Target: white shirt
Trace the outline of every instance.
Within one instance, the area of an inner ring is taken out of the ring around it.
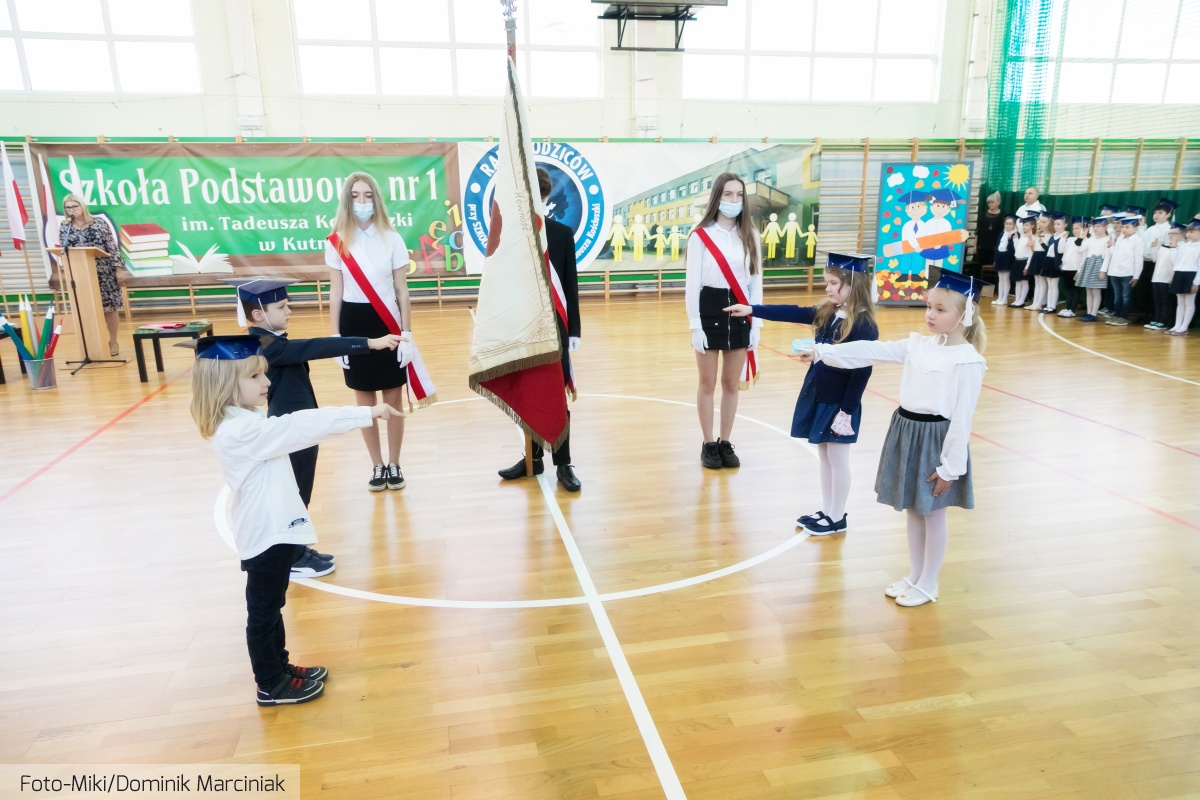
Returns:
[[[1076,272],[1082,265],[1087,240],[1085,238],[1080,244],[1076,244],[1077,238],[1068,236],[1062,246],[1063,255],[1062,266],[1063,272]]]
[[[1107,272],[1108,267],[1111,256],[1112,249],[1109,245],[1110,240],[1106,237],[1102,238],[1093,237],[1085,239],[1083,247],[1083,256],[1085,260],[1093,256],[1099,256],[1103,258],[1103,262],[1100,271]]]
[[[1174,272],[1196,272],[1194,285],[1200,285],[1200,271],[1197,271],[1198,262],[1200,262],[1200,242],[1184,242],[1177,247],[1174,259]]]
[[[1163,222],[1144,227],[1139,233],[1145,245],[1146,260],[1155,260],[1159,249],[1160,245],[1166,242],[1171,226],[1171,222]]]
[[[1144,249],[1143,240],[1137,235],[1129,236],[1121,235],[1113,246],[1112,252],[1106,272],[1109,277],[1139,277],[1143,266],[1142,259]]]
[[[1018,235],[1018,231],[1012,231],[1002,230],[1002,231],[995,248],[997,252],[1002,252],[1006,250],[1008,240]]]
[[[299,411],[276,417],[267,417],[265,410],[230,406],[211,439],[225,482],[232,491],[232,517],[235,546],[241,560],[250,559],[278,543],[311,544],[316,542],[315,532],[299,492],[288,453],[314,446],[333,436],[372,424],[371,408],[366,406],[324,408]]]
[[[686,254],[685,305],[690,330],[701,330],[699,299],[702,286],[725,289],[730,288],[720,267],[698,235],[691,235],[688,240]],[[756,274],[749,273],[742,241],[736,227],[728,232],[714,222],[703,228],[724,256],[735,278],[741,285],[751,305],[761,304],[763,295],[761,241],[756,232],[755,239],[759,268]],[[755,316],[752,327],[762,327],[763,321]]]
[[[917,240],[917,237],[924,234],[926,230],[924,221],[917,219],[911,219],[902,226],[901,237],[903,242],[907,242],[914,251],[920,251],[921,247]]]
[[[1023,233],[1015,234],[1014,249],[1014,258],[1017,260],[1028,260],[1031,255],[1030,238]],[[1032,239],[1036,240],[1036,234]]]
[[[889,342],[857,341],[834,345],[818,344],[814,346],[816,359],[830,366],[848,369],[867,367],[878,361],[903,363],[900,391],[900,406],[914,413],[938,415],[950,419],[950,425],[942,445],[941,462],[936,471],[943,480],[956,480],[967,471],[968,447],[972,418],[981,389],[986,366],[984,358],[968,343],[952,346],[939,344],[936,337],[913,333],[905,340]]]
[[[1173,276],[1175,256],[1177,248],[1165,244],[1157,248],[1153,272],[1151,280],[1154,283],[1170,283]]]
[[[350,253],[377,294],[399,320],[400,314],[393,277],[393,271],[408,268],[410,259],[407,247],[401,235],[392,229],[381,233],[372,225],[364,230],[357,230],[354,241],[350,243]],[[344,272],[342,301],[352,303],[369,303],[369,300],[343,262],[341,257],[331,242],[326,241],[325,262],[332,269]]]
[[[1045,206],[1036,200],[1033,204],[1024,204],[1017,209],[1016,216],[1021,219],[1034,213],[1040,213],[1046,211]]]

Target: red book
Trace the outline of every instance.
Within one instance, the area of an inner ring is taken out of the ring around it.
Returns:
[[[136,243],[169,241],[171,235],[160,226],[154,223],[145,223],[141,224],[122,225],[120,229],[122,237],[129,242]]]

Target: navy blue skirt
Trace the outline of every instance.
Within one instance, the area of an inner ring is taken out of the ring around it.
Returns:
[[[1028,263],[1028,278],[1032,279],[1034,277],[1043,274],[1043,266],[1046,254],[1045,251],[1034,251],[1031,256]]]
[[[1007,272],[1012,268],[1012,264],[1014,260],[1014,254],[1010,251],[1006,250],[1002,251],[997,250],[994,255],[994,267],[997,273]]]
[[[849,444],[857,441],[861,420],[861,404],[851,415],[851,421],[854,434],[847,436],[840,436],[832,432],[830,426],[841,408],[838,403],[817,403],[816,398],[816,390],[807,376],[795,406],[791,434],[793,438],[807,439],[812,444],[828,443]]]

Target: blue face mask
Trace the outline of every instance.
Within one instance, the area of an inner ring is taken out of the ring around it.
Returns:
[[[737,217],[743,211],[743,202],[738,202],[720,201],[719,208],[721,214],[732,219]]]
[[[353,206],[354,214],[360,221],[366,221],[372,218],[374,214],[374,203],[354,203]]]

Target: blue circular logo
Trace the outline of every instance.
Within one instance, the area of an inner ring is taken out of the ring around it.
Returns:
[[[536,165],[545,169],[550,175],[552,190],[548,201],[549,217],[565,225],[574,232],[577,267],[582,270],[596,257],[602,248],[611,210],[606,200],[599,176],[590,162],[572,145],[555,142],[533,142]],[[481,254],[486,252],[487,234],[494,189],[493,179],[497,168],[499,145],[495,145],[483,156],[472,170],[464,188],[464,216],[469,222],[465,227],[468,239]]]

